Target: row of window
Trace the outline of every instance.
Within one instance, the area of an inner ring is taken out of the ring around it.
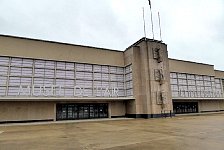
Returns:
[[[176,85],[186,85],[193,86],[193,85],[211,87],[221,88],[221,84],[220,80],[218,80],[219,82],[203,81],[194,80],[178,79],[171,79],[171,84]]]
[[[80,80],[60,79],[55,79],[57,80],[52,79],[34,78],[32,82],[32,78],[16,77],[10,77],[8,85],[10,86],[14,86],[27,85],[31,86],[33,81],[34,86],[35,85],[42,86],[57,85],[69,87],[79,86],[86,87],[93,87],[97,86],[101,87],[109,87],[107,86],[115,87],[115,86],[119,88],[120,89],[125,89],[125,85],[124,82],[117,82],[99,81]],[[7,77],[0,77],[0,86],[6,86],[7,84]],[[133,87],[133,85],[132,81],[127,81],[126,84],[126,88],[129,89]]]
[[[194,97],[192,96],[199,97],[221,97],[222,95],[222,86],[221,79],[215,79],[214,77],[210,76],[195,75],[191,74],[177,73],[170,73],[171,80],[170,78],[171,84],[172,96],[175,97]]]
[[[210,81],[214,81],[214,77],[210,76],[202,75],[189,74],[183,73],[176,73],[172,72],[171,74],[170,72],[170,78],[171,78],[175,79],[173,78],[184,79],[199,80]]]
[[[132,78],[132,72],[128,73],[124,76],[124,74],[116,74],[100,73],[84,72],[80,72],[76,71],[76,72],[69,70],[59,70],[43,69],[34,69],[34,75],[33,73],[33,69],[31,68],[21,68],[11,67],[9,73],[10,76],[28,76],[32,77],[32,76],[36,77],[55,78],[62,78],[75,79],[73,78],[92,80],[105,80],[120,81],[124,81],[124,77],[126,80],[131,80]],[[8,74],[8,67],[0,66],[0,76],[7,76]]]
[[[102,91],[108,88],[108,93],[113,93],[114,88],[116,88],[119,96],[133,96],[132,70],[130,65],[124,68],[120,67],[110,66],[96,65],[64,62],[37,60],[18,58],[0,57],[0,96],[18,96],[18,92],[21,87],[34,87],[32,86],[38,87],[47,88],[53,85],[61,87],[60,91],[60,95],[64,96],[68,96],[75,95],[74,90],[75,87],[83,88],[82,89],[81,93],[87,94],[90,96],[94,96],[96,88],[99,88],[98,92],[101,91],[101,95],[99,92],[97,95],[106,96]],[[33,91],[30,89],[30,91],[25,92],[27,96],[32,96],[32,94],[28,94]],[[35,88],[34,91],[41,89]],[[24,94],[20,92],[19,95]]]
[[[121,74],[128,73],[132,72],[130,66],[126,67],[127,68],[113,66],[99,65],[86,64],[69,62],[54,61],[44,60],[36,60],[32,59],[16,58],[4,57],[0,57],[0,66],[2,66],[0,69],[7,71],[7,66],[16,67],[29,68],[33,68],[37,69],[37,68],[41,69],[64,70],[72,70],[90,72],[100,72],[104,73]]]

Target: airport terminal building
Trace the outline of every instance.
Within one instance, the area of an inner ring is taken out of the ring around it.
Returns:
[[[213,65],[192,62],[168,58],[167,45],[159,41],[143,38],[138,41],[123,51],[119,51],[94,47],[64,43],[10,36],[0,35],[0,123],[9,122],[50,121],[101,118],[127,117],[136,118],[153,118],[182,113],[196,113],[201,112],[224,111],[224,99],[223,94],[224,76],[224,72],[215,70]]]

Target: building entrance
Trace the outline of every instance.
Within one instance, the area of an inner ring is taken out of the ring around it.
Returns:
[[[173,105],[173,110],[175,114],[191,113],[198,113],[198,103],[196,102],[174,102]]]
[[[108,118],[108,104],[100,104],[96,103],[98,104],[57,104],[56,107],[56,119],[59,120],[70,120],[85,119],[102,118]]]

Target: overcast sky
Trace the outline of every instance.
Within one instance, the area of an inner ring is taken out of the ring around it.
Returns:
[[[0,34],[19,36],[33,38],[55,41],[92,46],[119,50],[123,50],[144,36],[143,28],[142,7],[145,7],[147,37],[152,38],[149,6],[148,5],[148,0],[0,0]],[[160,11],[162,31],[162,40],[168,45],[169,57],[172,58],[193,61],[215,65],[215,69],[219,69],[224,70],[224,62],[223,58],[224,54],[224,0],[151,0],[154,18],[154,22],[155,38],[160,40],[159,33],[157,13]]]

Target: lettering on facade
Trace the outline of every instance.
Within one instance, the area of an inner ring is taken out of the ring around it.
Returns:
[[[222,97],[223,93],[220,91],[195,91],[183,90],[179,90],[178,92],[178,96],[181,97],[190,97],[192,98],[197,97],[201,97],[206,98],[206,97],[210,98],[215,97],[215,98],[220,97]]]
[[[64,87],[56,85],[44,86],[39,86],[35,85],[31,86],[27,85],[20,85],[20,88],[19,86],[18,90],[17,96],[23,95],[24,96],[33,96],[37,97],[39,96],[50,97],[59,97],[64,96],[63,93]],[[73,91],[73,96],[76,97],[118,97],[119,95],[118,96],[119,89],[116,87],[94,87],[93,92],[93,94],[88,94],[88,89],[78,86],[74,86]]]
[[[162,56],[162,51],[159,45],[157,45],[157,47],[152,49],[153,51],[153,58],[157,60],[158,64],[159,63],[163,61]]]

